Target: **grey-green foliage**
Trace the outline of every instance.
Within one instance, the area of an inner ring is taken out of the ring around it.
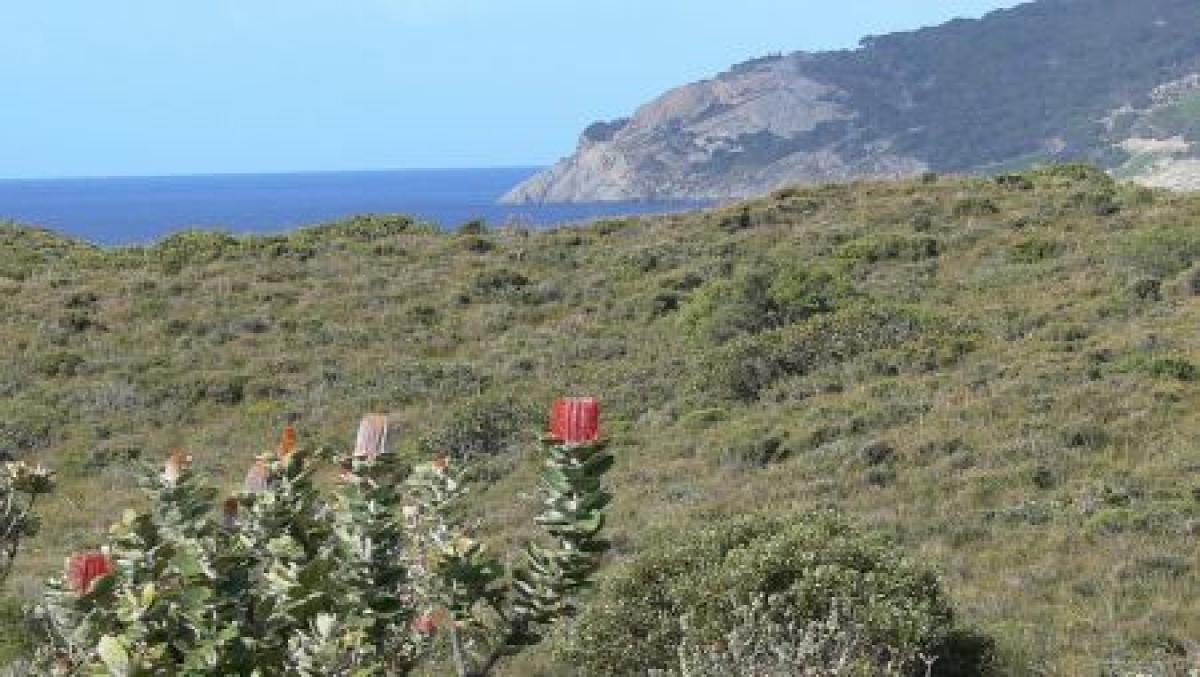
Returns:
[[[679,321],[691,337],[702,342],[724,343],[742,334],[755,333],[801,321],[817,315],[831,312],[856,295],[852,284],[843,274],[831,269],[788,262],[754,265],[741,269],[731,276],[710,281],[695,292],[682,309]]]
[[[530,543],[508,580],[503,566],[449,514],[466,489],[446,455],[414,468],[407,478],[395,455],[360,446],[351,457],[294,449],[294,431],[288,428],[277,456],[259,455],[239,496],[225,500],[219,518],[212,510],[217,491],[202,485],[183,453],[173,454],[162,473],[145,478],[150,508],[142,513],[131,509],[111,531],[107,548],[87,555],[104,559],[108,571],[93,579],[52,580],[36,615],[42,641],[36,652],[40,665],[73,674],[150,675],[405,675],[429,653],[440,630],[448,633],[459,677],[488,675],[501,659],[540,641],[553,625],[575,612],[574,596],[588,584],[608,544],[599,537],[610,496],[601,479],[614,463],[601,442],[549,445],[541,486],[545,508],[536,520],[546,533],[545,544]],[[315,479],[323,457],[344,466],[337,490],[323,493]]]
[[[526,433],[542,413],[528,403],[513,397],[495,395],[474,398],[455,408],[448,418],[419,441],[421,449],[429,453],[449,453],[459,460],[484,459],[515,449],[527,440],[523,439]]]
[[[35,509],[38,499],[54,489],[54,474],[41,466],[31,466],[22,462],[0,464],[0,586],[7,579],[18,552],[25,540],[37,533],[39,523]]]
[[[970,349],[970,332],[946,321],[927,309],[917,306],[896,306],[888,308],[865,304],[852,306],[843,311],[822,316],[805,323],[787,326],[757,335],[745,336],[731,342],[709,356],[703,374],[705,387],[718,396],[739,400],[753,401],[765,389],[785,377],[806,374],[821,368],[837,365],[875,351],[910,348],[911,354],[891,356],[919,363],[947,361]]]
[[[936,657],[920,653],[911,656],[893,647],[875,645],[870,641],[852,606],[835,600],[828,616],[818,619],[798,618],[792,606],[766,597],[736,608],[734,625],[716,642],[706,642],[685,632],[679,651],[679,670],[671,677],[725,677],[732,675],[745,677],[903,677],[906,668],[919,663],[936,664]],[[687,628],[686,617],[682,625]]]
[[[805,623],[828,618],[839,604],[852,611],[864,644],[892,653],[880,655],[880,664],[911,662],[918,654],[947,655],[946,665],[956,664],[948,654],[957,635],[951,607],[935,575],[903,554],[884,536],[856,527],[833,513],[756,515],[723,520],[703,528],[678,534],[643,552],[611,573],[599,586],[595,597],[557,648],[564,664],[576,666],[582,675],[639,675],[651,670],[671,670],[678,666],[678,646],[720,642],[738,624],[740,608],[769,596],[772,600],[770,612],[791,622]]]

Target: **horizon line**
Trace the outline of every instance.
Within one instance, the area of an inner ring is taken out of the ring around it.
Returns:
[[[7,177],[0,176],[0,182],[78,181],[93,180],[200,178],[313,175],[412,172],[444,172],[500,170],[541,170],[551,166],[548,164],[464,166],[430,167],[402,167],[355,169],[328,169],[225,171],[177,172],[159,174],[88,174],[47,176]]]

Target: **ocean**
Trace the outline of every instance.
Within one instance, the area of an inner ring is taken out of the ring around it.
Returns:
[[[0,220],[45,227],[96,243],[112,245],[148,242],[187,228],[215,228],[237,233],[271,233],[366,213],[403,213],[450,229],[472,219],[483,219],[490,227],[515,224],[542,228],[611,216],[676,211],[704,206],[695,202],[634,202],[555,205],[499,205],[495,201],[510,188],[536,172],[538,168],[413,170],[78,179],[0,180]]]

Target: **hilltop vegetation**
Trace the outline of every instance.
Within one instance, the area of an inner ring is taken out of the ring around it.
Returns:
[[[543,419],[542,404],[562,393],[601,395],[614,453],[611,579],[594,593],[616,605],[644,562],[685,556],[663,536],[752,511],[784,516],[835,507],[857,523],[887,532],[913,561],[936,570],[958,622],[994,640],[1004,674],[1073,674],[1183,664],[1200,639],[1200,462],[1200,197],[1119,184],[1087,167],[1063,166],[995,178],[942,178],[797,188],[707,212],[614,220],[542,233],[515,229],[443,233],[401,217],[365,217],[267,238],[188,232],[145,247],[104,249],[13,224],[2,228],[0,279],[0,454],[47,462],[59,475],[41,533],[19,564],[8,592],[25,598],[77,548],[92,544],[136,497],[137,466],[181,446],[231,487],[284,423],[294,424],[307,444],[348,448],[360,413],[386,410],[394,422],[400,452],[414,464],[442,450],[473,460],[471,517],[501,552],[527,537],[536,497],[512,503],[539,471],[528,445]],[[513,663],[511,674],[560,674],[572,650],[566,641]],[[810,542],[802,528],[778,542]]]
[[[1150,185],[1183,188],[1200,186],[1196,105],[1200,102],[1200,44],[1195,37],[1200,8],[1193,0],[1037,0],[992,12],[977,20],[960,19],[924,29],[864,38],[857,49],[778,55],[748,61],[710,79],[677,87],[641,107],[628,118],[587,127],[574,154],[512,190],[506,198],[514,202],[697,197],[735,197],[760,194],[787,184],[871,177],[914,176],[924,171],[988,173],[1026,168],[1040,162],[1088,161]]]

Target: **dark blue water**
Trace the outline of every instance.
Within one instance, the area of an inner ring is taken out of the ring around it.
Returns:
[[[403,213],[450,228],[472,219],[482,219],[492,226],[519,224],[536,227],[584,221],[606,216],[673,211],[696,207],[698,203],[611,203],[516,206],[497,205],[495,200],[512,187],[537,171],[536,168],[428,170],[128,178],[34,180],[0,180],[0,219],[47,227],[97,243],[118,244],[150,241],[177,230],[194,227],[219,228],[238,233],[270,233],[365,213]]]

